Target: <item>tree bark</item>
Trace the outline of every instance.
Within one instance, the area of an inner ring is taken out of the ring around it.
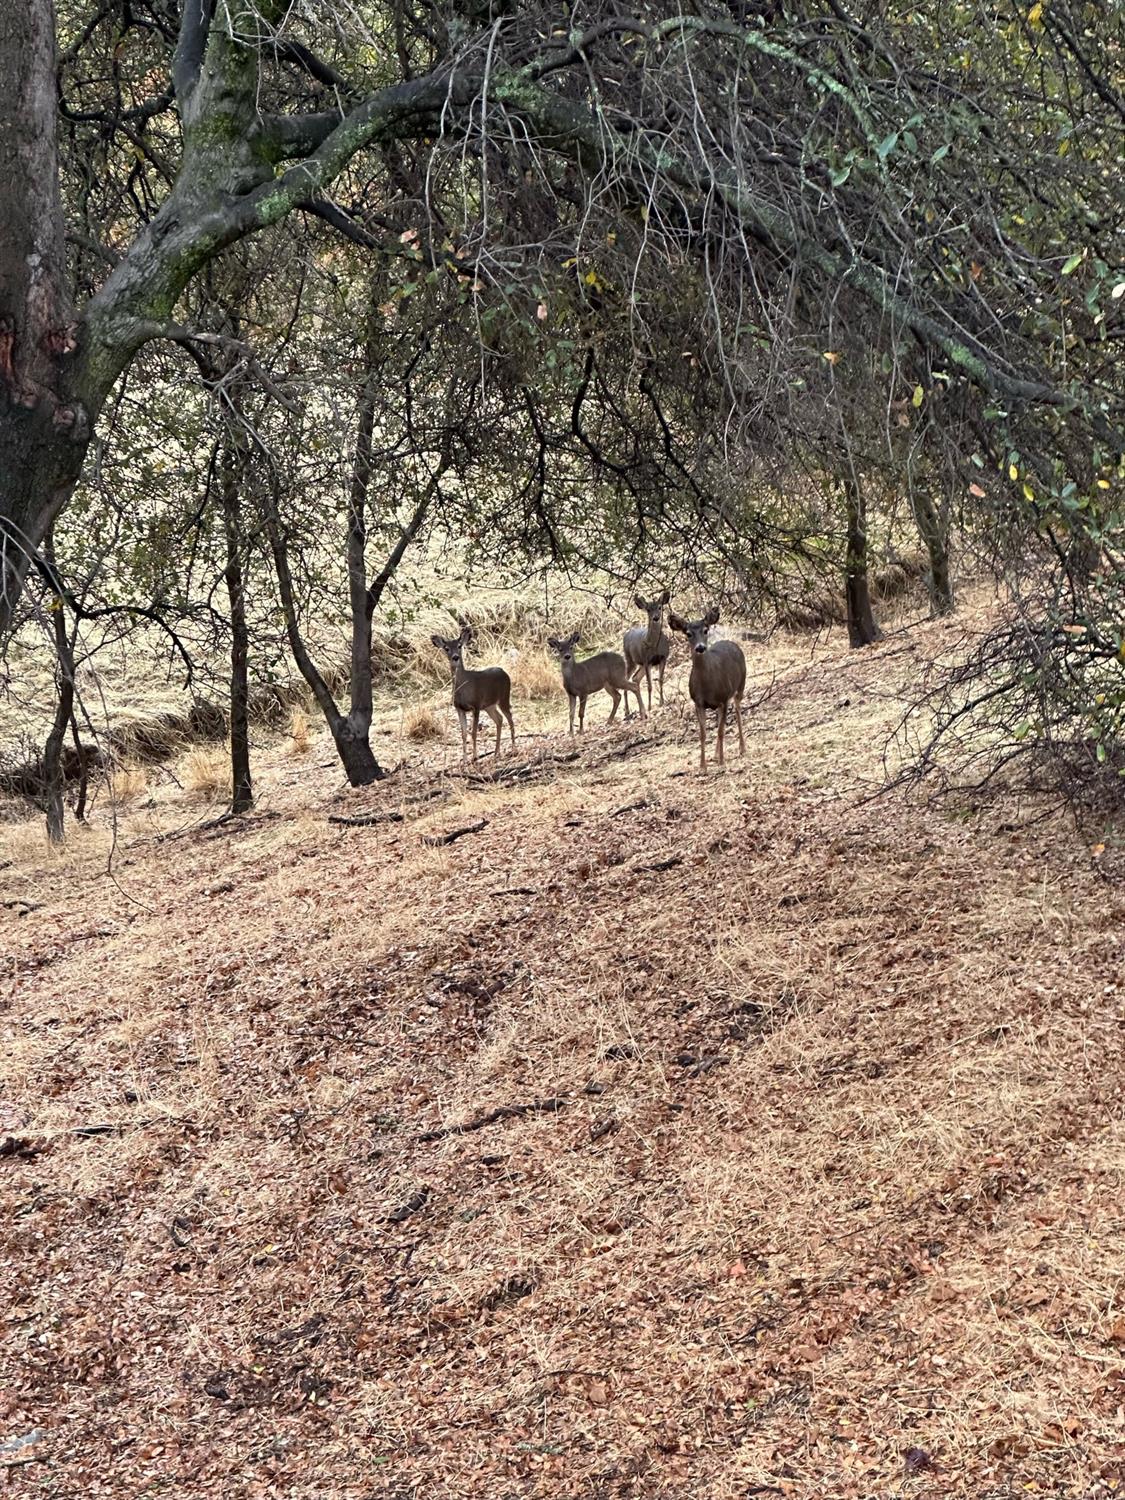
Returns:
[[[58,172],[55,20],[52,0],[6,0],[0,8],[0,402],[0,635],[8,624],[34,551],[71,493],[83,463],[95,414],[77,398],[75,387],[77,327],[67,282],[64,223]]]
[[[62,751],[67,729],[72,724],[75,692],[75,666],[72,645],[68,631],[64,602],[57,594],[50,602],[56,657],[57,704],[53,722],[44,745],[43,762],[43,777],[47,830],[50,843],[58,845],[65,842],[65,802],[66,780]],[[49,558],[52,552],[49,536],[46,549]]]
[[[353,786],[368,785],[386,775],[372,752],[369,741],[370,722],[355,724],[350,716],[341,713],[331,691],[310,656],[301,631],[286,539],[282,531],[275,491],[266,502],[266,530],[274,562],[286,631],[291,653],[302,676],[311,689],[328,725],[349,782]]]
[[[245,607],[245,585],[242,555],[241,494],[246,462],[245,448],[228,434],[222,445],[222,505],[226,547],[225,580],[228,597],[231,634],[230,731],[232,778],[232,813],[239,814],[251,810],[254,801],[249,754],[249,701],[248,670],[249,638]]]
[[[868,578],[865,502],[861,486],[855,474],[845,476],[844,484],[847,530],[845,573],[846,609],[849,643],[854,649],[870,644],[882,637],[875,620],[871,603]]]
[[[954,608],[954,595],[950,569],[948,540],[949,530],[948,502],[936,507],[929,494],[919,493],[913,497],[913,510],[920,537],[926,549],[929,561],[927,583],[932,613],[936,616],[948,615]]]
[[[351,651],[349,701],[353,735],[369,738],[373,710],[372,633],[373,604],[369,600],[366,556],[367,534],[367,511],[372,469],[372,444],[376,406],[377,358],[382,316],[377,309],[374,281],[369,296],[368,318],[364,344],[363,381],[359,393],[354,454],[349,496],[346,549],[351,625]]]

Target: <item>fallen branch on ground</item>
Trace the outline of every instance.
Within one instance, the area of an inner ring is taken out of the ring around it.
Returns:
[[[668,858],[653,862],[629,867],[633,873],[652,872],[658,872],[667,870],[683,863],[683,855],[674,855]]]
[[[610,816],[615,818],[632,811],[646,809],[650,804],[647,799],[643,798],[617,808],[611,812]]]
[[[440,835],[422,835],[422,843],[435,847],[446,846],[467,835],[481,831],[488,825],[489,819],[482,819],[475,823],[457,828]]]
[[[521,1104],[501,1106],[485,1115],[477,1117],[464,1124],[441,1127],[421,1133],[417,1138],[419,1142],[429,1142],[443,1139],[456,1134],[470,1133],[502,1120],[521,1117],[535,1113],[558,1112],[569,1102],[563,1097],[555,1097]]]
[[[352,827],[373,826],[385,823],[400,823],[404,821],[404,815],[400,812],[385,812],[368,815],[351,817],[339,815],[329,815],[328,822],[335,825]]]

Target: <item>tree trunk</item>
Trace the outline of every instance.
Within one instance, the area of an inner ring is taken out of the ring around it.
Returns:
[[[47,831],[51,844],[65,843],[65,797],[66,783],[62,752],[67,729],[72,724],[75,690],[75,671],[73,651],[68,631],[63,599],[56,595],[50,602],[56,655],[57,704],[53,722],[45,743],[43,757],[43,776]],[[48,535],[46,548],[49,558],[52,551]]]
[[[847,625],[850,645],[854,648],[873,643],[882,637],[874,617],[870,597],[868,578],[865,501],[860,484],[853,473],[845,477],[844,486],[847,526],[845,581]]]
[[[948,504],[936,507],[928,494],[920,493],[913,497],[913,510],[920,537],[926,549],[929,561],[927,583],[932,613],[937,616],[947,615],[954,609],[954,597],[950,569],[948,541],[949,531]]]
[[[274,561],[287,636],[293,658],[302,676],[311,689],[331,732],[349,783],[354,786],[366,785],[382,778],[385,774],[371,750],[369,740],[370,722],[354,721],[340,712],[331,692],[309,654],[301,632],[289,560],[287,541],[282,533],[275,491],[266,501],[266,531]]]
[[[363,382],[359,394],[355,447],[349,498],[346,550],[351,622],[350,719],[357,733],[362,729],[365,738],[369,736],[373,709],[373,687],[371,654],[373,607],[369,598],[366,556],[367,532],[367,506],[371,480],[378,344],[383,318],[376,305],[378,299],[372,282],[364,349]]]
[[[5,0],[0,7],[0,291],[0,636],[7,631],[32,555],[72,491],[83,464],[94,415],[75,398],[73,385],[77,334],[74,310],[67,287],[64,226],[58,175],[55,22],[52,0]]]
[[[371,784],[383,778],[386,774],[376,759],[370,745],[369,727],[354,725],[350,716],[339,716],[336,723],[330,726],[335,744],[348,781],[351,786],[362,786]]]
[[[222,460],[222,502],[226,548],[225,581],[228,595],[231,631],[230,730],[232,777],[232,813],[238,814],[251,810],[254,801],[249,755],[249,703],[248,670],[249,639],[245,607],[240,498],[245,469],[245,450],[230,436],[223,441]]]

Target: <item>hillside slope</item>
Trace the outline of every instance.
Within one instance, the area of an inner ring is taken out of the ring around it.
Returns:
[[[159,839],[189,816],[170,800],[122,828],[110,878],[102,830],[55,861],[13,838],[0,896],[38,904],[5,924],[0,974],[3,1342],[0,1369],[0,1492],[59,1496],[271,1496],[331,1500],[557,1497],[1111,1496],[1125,1490],[1125,908],[1064,824],[1011,804],[981,808],[874,797],[883,738],[920,670],[956,627],[934,623],[857,656],[840,646],[753,648],[747,757],[700,779],[681,672],[653,720],[605,729],[599,708],[574,760],[561,707],[513,756],[463,778],[450,740],[367,792],[343,792],[323,741],[306,765],[276,751],[263,774],[260,810],[242,824]],[[328,817],[400,814],[365,827],[330,824]],[[485,819],[448,846],[423,842]]]

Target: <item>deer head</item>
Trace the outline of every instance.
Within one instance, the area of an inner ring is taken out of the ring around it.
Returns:
[[[671,611],[668,620],[670,628],[686,635],[690,649],[693,654],[702,654],[707,650],[709,629],[719,622],[719,609],[713,605],[700,620],[689,621]]]
[[[548,639],[548,646],[559,658],[564,667],[574,661],[576,648],[580,639],[580,631],[575,631],[570,636],[560,639],[552,637]]]

